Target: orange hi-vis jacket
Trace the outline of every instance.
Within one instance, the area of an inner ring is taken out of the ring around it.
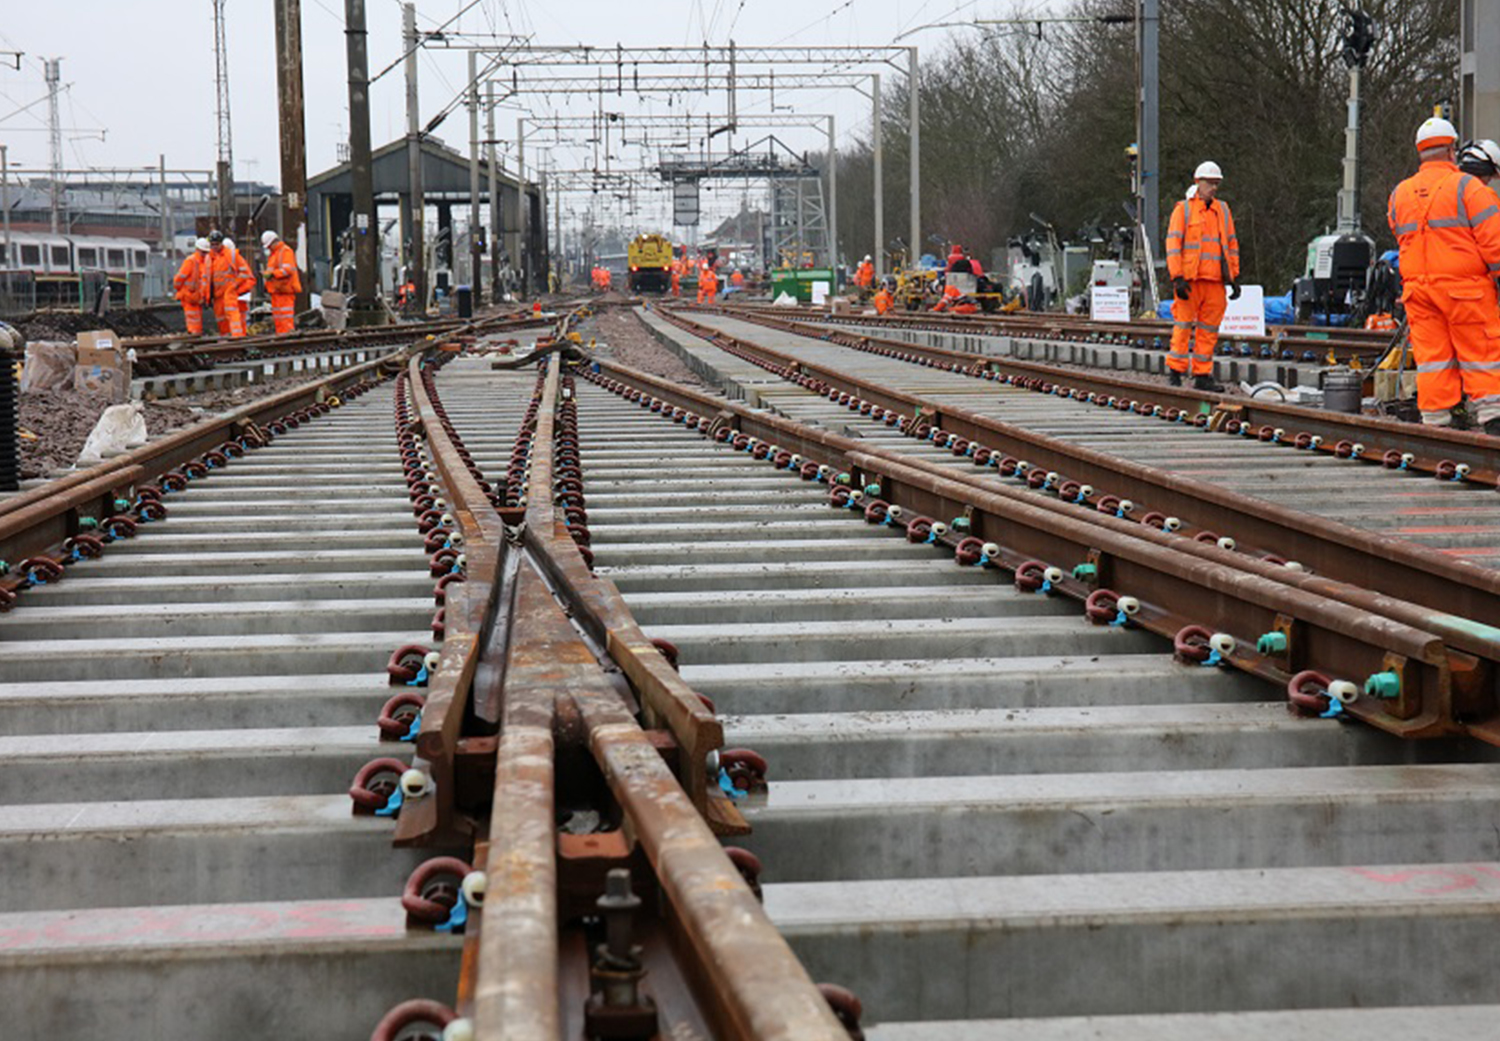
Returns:
[[[1170,277],[1226,283],[1237,280],[1240,272],[1239,246],[1231,211],[1221,199],[1209,204],[1195,197],[1177,202],[1172,214],[1166,241],[1167,266]]]
[[[1461,172],[1455,164],[1442,159],[1424,162],[1417,173],[1398,184],[1389,198],[1388,222],[1399,243],[1403,298],[1409,297],[1415,284],[1447,280],[1488,280],[1500,275],[1500,221],[1491,219],[1500,214],[1496,194],[1476,177]]]
[[[232,251],[235,268],[238,279],[233,296],[238,296],[247,293],[254,292],[256,285],[256,278],[253,270],[243,254],[237,248]]]
[[[237,262],[237,255],[224,247],[220,246],[210,250],[207,263],[208,276],[205,280],[207,291],[205,302],[217,308],[226,300],[230,301],[231,306],[237,306],[235,299],[238,295],[241,276]]]
[[[277,239],[272,246],[265,265],[264,276],[267,292],[271,294],[295,295],[301,291],[301,282],[294,252],[286,242]]]
[[[207,303],[207,292],[208,288],[205,265],[207,254],[194,250],[184,261],[174,277],[174,289],[176,297],[181,303],[201,306]]]

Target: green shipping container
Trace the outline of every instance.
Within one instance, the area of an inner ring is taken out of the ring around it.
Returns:
[[[785,292],[801,302],[806,303],[812,301],[812,286],[814,282],[825,282],[830,296],[835,292],[833,273],[831,269],[778,269],[771,272],[772,299],[778,298]]]

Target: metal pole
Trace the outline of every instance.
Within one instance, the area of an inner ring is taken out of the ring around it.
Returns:
[[[910,201],[910,239],[908,253],[908,264],[913,266],[921,255],[922,247],[920,231],[920,94],[918,49],[912,46],[909,51],[909,95]]]
[[[561,217],[562,213],[561,198],[560,193],[558,197],[553,203],[554,226],[555,230],[552,247],[553,253],[552,268],[556,275],[557,289],[561,289],[566,256],[566,252],[563,246],[561,227]],[[553,288],[553,280],[549,276],[547,288],[550,292]]]
[[[1357,65],[1349,69],[1349,95],[1347,104],[1346,153],[1343,162],[1343,185],[1338,197],[1338,213],[1337,230],[1342,234],[1358,232],[1361,223],[1358,203],[1360,170],[1359,146],[1360,142],[1361,70]]]
[[[49,110],[50,172],[50,231],[56,235],[60,228],[62,149],[58,98],[60,83],[60,58],[44,60],[45,81],[48,88]]]
[[[537,293],[544,293],[550,288],[548,277],[552,244],[547,241],[548,222],[547,217],[547,208],[549,204],[549,180],[547,171],[543,169],[540,188],[540,207],[539,238],[540,238],[535,276],[538,282]]]
[[[1140,190],[1142,194],[1140,211],[1153,256],[1161,256],[1160,183],[1159,154],[1159,14],[1160,0],[1142,0],[1138,15],[1141,62],[1141,91],[1139,149]]]
[[[166,167],[164,154],[159,154],[159,208],[161,249],[167,257],[173,257],[171,225],[167,197]]]
[[[422,173],[421,134],[419,111],[416,11],[415,3],[403,3],[403,37],[407,55],[404,68],[406,92],[408,175],[409,179],[408,216],[409,249],[407,260],[411,280],[420,309],[425,311],[427,296],[425,261],[425,197]]]
[[[0,143],[0,211],[3,211],[3,230],[5,249],[5,267],[15,268],[20,267],[12,251],[11,230],[11,218],[8,179],[8,146]]]
[[[837,288],[838,243],[837,224],[837,163],[835,118],[831,113],[828,117],[828,141],[829,194],[826,219],[829,242],[830,267],[834,269],[834,289]]]
[[[530,216],[525,167],[525,121],[522,117],[517,119],[517,174],[518,196],[518,254],[516,261],[521,278],[521,293],[524,298],[529,290],[529,282],[527,278],[529,255],[527,235],[529,231]]]
[[[351,325],[374,324],[378,312],[379,276],[379,232],[374,195],[370,134],[365,0],[345,0],[348,87],[350,110],[350,158],[352,189],[352,215],[354,224],[356,279],[355,296],[348,309]]]
[[[482,305],[482,252],[480,240],[481,226],[479,160],[479,118],[477,53],[471,50],[468,55],[468,71],[469,81],[468,96],[470,143],[469,179],[470,210],[469,227],[471,272],[469,281],[475,307]]]
[[[486,123],[489,211],[489,229],[488,243],[492,268],[492,301],[499,302],[502,296],[499,258],[503,250],[502,228],[494,105],[490,103],[487,107]]]
[[[872,133],[873,161],[874,165],[873,180],[873,193],[874,247],[872,255],[877,276],[883,277],[886,272],[884,256],[885,244],[883,203],[883,147],[881,97],[881,74],[873,74],[872,79],[872,102],[873,108]]]
[[[306,204],[306,150],[300,0],[275,0],[278,93],[280,118],[281,236],[295,251],[298,266],[306,273],[294,307],[300,312],[310,308],[310,294],[313,287],[308,242]]]

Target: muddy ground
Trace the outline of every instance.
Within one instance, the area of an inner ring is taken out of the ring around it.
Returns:
[[[35,391],[19,396],[19,450],[21,479],[43,478],[71,468],[104,409],[112,403],[107,397],[72,391]],[[251,401],[310,382],[303,376],[273,379],[262,383],[143,403],[148,434],[152,438],[192,424],[204,418],[237,408]]]

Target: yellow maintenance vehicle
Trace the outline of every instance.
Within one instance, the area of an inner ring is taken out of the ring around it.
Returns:
[[[670,240],[659,234],[640,234],[629,244],[627,253],[628,271],[628,288],[631,293],[651,292],[664,293],[670,288],[670,271],[674,258],[673,250]]]

